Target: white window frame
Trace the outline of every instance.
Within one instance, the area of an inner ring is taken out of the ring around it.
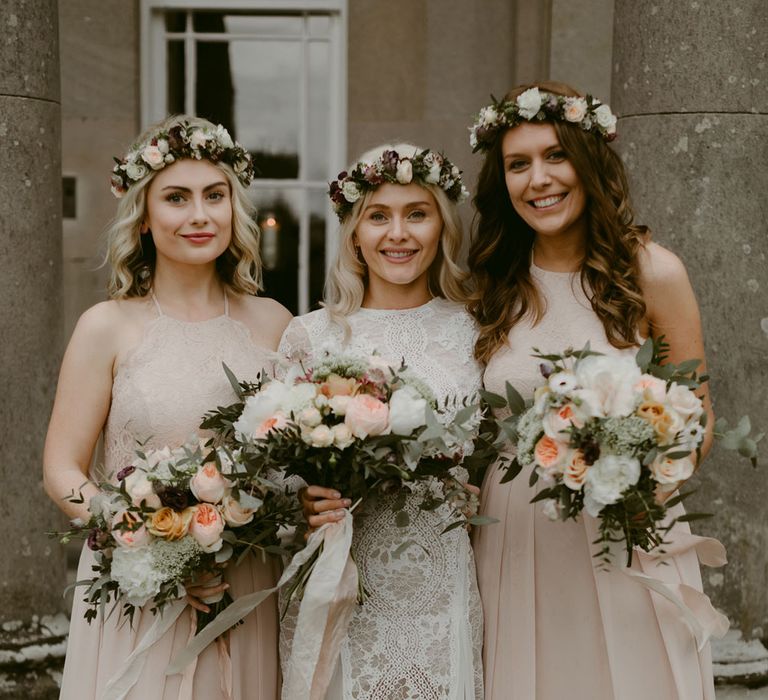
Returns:
[[[346,165],[347,106],[347,0],[193,0],[141,0],[140,15],[141,46],[140,59],[141,129],[166,117],[166,33],[162,14],[169,10],[197,10],[273,12],[326,13],[332,15],[328,42],[330,47],[329,113],[330,127],[326,181],[306,178],[308,130],[310,126],[307,106],[309,101],[309,73],[307,45],[311,38],[302,41],[304,66],[302,71],[299,102],[299,174],[295,179],[255,179],[251,186],[251,190],[296,189],[303,193],[299,221],[298,280],[298,310],[301,315],[309,310],[310,238],[307,196],[310,191],[326,191],[329,183]],[[338,221],[328,201],[325,216],[325,265],[326,273],[336,253],[338,242]],[[186,111],[194,114],[194,101],[195,61],[186,60]],[[187,55],[191,55],[193,38],[184,31]],[[274,38],[260,35],[259,40],[284,38],[275,34]],[[210,35],[213,40],[222,40],[222,35]],[[236,35],[227,34],[226,39],[240,38]]]

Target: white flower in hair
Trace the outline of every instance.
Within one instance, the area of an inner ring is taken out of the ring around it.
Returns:
[[[396,178],[400,184],[407,184],[411,183],[413,176],[413,169],[411,161],[409,159],[403,158],[397,163]]]
[[[228,131],[223,125],[219,124],[216,128],[214,138],[220,143],[223,148],[231,148],[235,145]]]
[[[482,108],[479,114],[479,121],[484,125],[495,125],[499,118],[498,112],[496,110],[493,106],[489,106]]]
[[[538,113],[542,104],[542,98],[538,88],[534,87],[527,90],[517,97],[517,103],[520,115],[527,120],[534,118]]]
[[[133,162],[129,162],[125,167],[125,171],[129,178],[133,180],[138,180],[142,178],[146,175],[148,171],[146,167],[140,163]]]
[[[208,139],[208,136],[206,132],[202,130],[195,130],[191,135],[189,141],[192,148],[198,149],[205,146]]]
[[[598,124],[605,129],[609,134],[615,132],[617,120],[607,105],[601,105],[594,110],[595,118]]]
[[[357,184],[351,181],[343,182],[342,191],[346,200],[351,203],[353,203],[359,199],[361,195],[361,191]]]
[[[149,145],[142,150],[141,157],[152,169],[157,169],[163,166],[164,162],[164,155],[158,147],[159,146]]]

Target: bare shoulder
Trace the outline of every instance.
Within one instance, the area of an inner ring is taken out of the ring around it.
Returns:
[[[665,287],[683,284],[689,284],[687,271],[681,259],[673,252],[654,242],[648,242],[639,249],[638,257],[640,270],[641,285],[645,289],[661,286]]]
[[[293,317],[290,311],[277,301],[267,297],[259,297],[244,295],[239,295],[233,305],[234,316],[248,327],[255,341],[272,349],[276,349],[278,345],[283,332]]]

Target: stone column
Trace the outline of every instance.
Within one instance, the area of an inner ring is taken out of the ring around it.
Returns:
[[[768,430],[768,226],[768,88],[767,51],[768,3],[762,0],[679,2],[643,2],[615,0],[612,102],[620,117],[616,145],[628,167],[638,221],[650,225],[655,239],[675,252],[685,261],[701,307],[716,413],[734,419],[748,412],[760,429]],[[723,569],[702,569],[706,591],[746,637],[768,637],[768,519],[765,506],[768,502],[767,455],[758,471],[752,469],[746,461],[715,447],[697,479],[700,488],[691,507],[716,514],[695,529],[718,538],[727,546],[730,563]]]
[[[0,14],[3,39],[0,43],[0,265],[0,384],[3,394],[0,404],[0,509],[4,534],[0,541],[0,624],[0,689],[10,697],[55,697],[53,680],[43,672],[43,680],[30,687],[35,665],[42,666],[47,655],[60,656],[64,648],[60,631],[49,616],[61,610],[65,570],[63,549],[44,533],[61,527],[61,517],[42,489],[42,449],[60,360],[61,322],[61,220],[60,105],[57,6],[55,0],[4,0]],[[56,643],[34,649],[28,643],[44,641]]]

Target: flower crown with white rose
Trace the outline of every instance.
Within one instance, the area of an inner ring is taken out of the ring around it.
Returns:
[[[465,200],[469,194],[461,181],[461,171],[446,158],[441,155],[427,149],[409,156],[402,156],[393,150],[386,150],[373,162],[358,162],[350,172],[343,171],[339,174],[338,179],[330,183],[329,195],[335,212],[341,221],[348,215],[357,200],[367,192],[374,190],[380,185],[387,183],[405,185],[413,183],[437,185],[444,190],[450,200],[459,203]]]
[[[513,100],[498,101],[492,97],[494,103],[481,109],[476,121],[470,129],[470,144],[474,152],[489,150],[500,131],[516,126],[524,120],[531,121],[558,120],[578,125],[585,131],[592,132],[609,142],[616,138],[616,125],[617,119],[609,107],[590,95],[583,97],[565,96],[540,90],[534,86],[523,92]]]
[[[181,159],[209,160],[214,163],[222,162],[231,166],[240,182],[247,188],[254,176],[254,169],[250,153],[240,144],[234,141],[226,129],[220,124],[213,128],[181,121],[166,131],[158,131],[143,143],[133,146],[123,159],[116,158],[111,178],[111,191],[118,199],[125,194],[130,186],[141,181],[154,171],[159,170]]]

